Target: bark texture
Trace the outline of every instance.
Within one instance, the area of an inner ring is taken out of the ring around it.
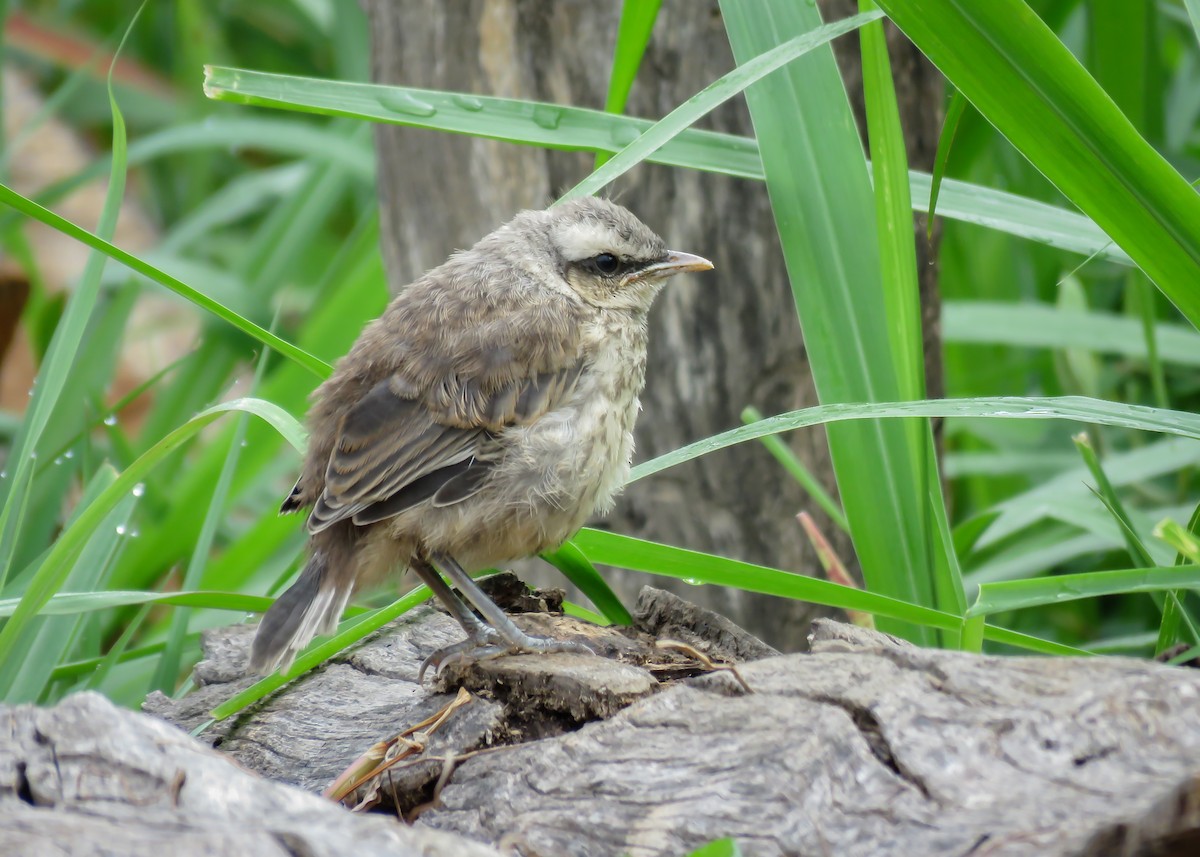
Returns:
[[[155,717],[119,709],[101,695],[89,692],[68,698],[53,709],[0,706],[0,854],[22,857],[37,855],[120,855],[124,857],[250,857],[339,857],[348,853],[378,855],[423,855],[427,857],[496,857],[499,852],[487,846],[427,828],[409,828],[380,817],[356,817],[325,800],[292,787],[265,781]]]
[[[153,717],[118,710],[94,694],[74,697],[49,710],[0,707],[0,854],[194,854],[493,854],[676,857],[716,838],[735,836],[746,855],[1192,855],[1200,844],[1200,673],[1125,659],[998,658],[920,649],[881,634],[818,619],[810,654],[777,656],[729,622],[662,592],[647,590],[640,601],[636,631],[595,630],[546,613],[518,617],[530,630],[588,636],[608,657],[569,655],[502,658],[444,676],[438,688],[420,688],[413,680],[421,658],[446,641],[451,620],[429,609],[413,614],[337,660],[302,677],[253,710],[202,735],[221,748],[216,753]],[[241,675],[251,626],[209,632],[196,694],[178,701],[156,696],[147,707],[188,727],[249,680]],[[247,769],[316,791],[376,742],[391,740],[392,768],[365,779],[348,801],[400,810],[411,826],[376,814],[356,817],[303,791],[257,778]],[[651,647],[656,627],[719,659],[758,658],[710,675],[694,653]]]

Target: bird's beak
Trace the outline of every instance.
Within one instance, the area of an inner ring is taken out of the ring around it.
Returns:
[[[712,262],[700,256],[677,251],[668,251],[666,257],[660,261],[634,272],[628,279],[633,280],[662,279],[681,273],[707,271],[715,268]]]

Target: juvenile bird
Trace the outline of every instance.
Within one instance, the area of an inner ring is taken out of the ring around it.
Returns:
[[[280,511],[308,508],[309,558],[298,579],[265,614],[253,643],[250,666],[260,672],[287,666],[314,635],[332,632],[355,586],[408,567],[427,584],[468,634],[465,642],[434,652],[426,666],[511,652],[587,651],[579,644],[524,634],[476,585],[468,573],[558,547],[596,513],[609,511],[628,474],[647,354],[647,310],[669,276],[714,267],[700,256],[668,250],[663,240],[627,210],[606,200],[586,197],[543,211],[526,211],[402,290],[361,336],[316,392],[309,415],[310,441],[301,476]],[[454,594],[439,571],[464,595],[483,620]]]

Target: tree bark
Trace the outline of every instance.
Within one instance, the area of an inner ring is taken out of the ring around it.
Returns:
[[[662,234],[672,247],[706,255],[716,263],[716,273],[666,290],[652,314],[648,380],[636,437],[639,461],[738,425],[741,409],[750,404],[769,414],[817,404],[765,187],[760,183],[646,164],[629,173],[609,194]],[[371,22],[374,78],[379,82],[600,107],[604,101],[621,4],[535,0],[488,0],[434,5],[362,0]],[[383,125],[377,131],[384,256],[392,287],[400,288],[455,249],[468,246],[522,208],[542,208],[590,171],[592,157]],[[794,517],[802,508],[811,511],[841,557],[852,558],[852,547],[760,446],[747,443],[632,485],[605,526],[631,535],[811,574],[819,567]],[[646,118],[664,115],[734,65],[716,2],[665,2],[626,110]],[[786,651],[802,647],[811,607],[731,590],[687,588],[689,597],[705,602]],[[829,490],[835,483],[822,430],[797,432],[788,443]],[[744,102],[734,100],[705,117],[704,127],[745,135],[754,134]],[[614,572],[613,582],[624,595],[637,591],[645,576]],[[679,581],[657,581],[680,592],[687,586]]]
[[[402,813],[413,843],[436,830],[520,854],[653,857],[685,854],[716,838],[734,837],[746,855],[1038,855],[1180,855],[1196,854],[1200,840],[1200,673],[1123,658],[1001,658],[919,648],[879,633],[823,620],[814,623],[812,654],[778,656],[728,622],[663,592],[647,590],[638,601],[635,632],[626,635],[542,613],[517,615],[528,630],[589,637],[605,658],[572,654],[499,658],[442,676],[430,690],[413,682],[422,658],[458,633],[451,618],[423,607],[243,714],[201,734],[247,769],[317,792],[374,743],[401,735],[393,765],[366,778],[347,802]],[[122,792],[132,801],[161,794],[177,768],[187,772],[181,808],[162,797],[144,812],[152,829],[181,814],[197,830],[225,831],[211,807],[218,800],[233,812],[236,829],[291,830],[300,841],[319,841],[333,816],[313,814],[316,831],[295,816],[312,805],[297,801],[286,819],[256,816],[262,805],[242,806],[245,783],[227,790],[212,771],[211,753],[195,749],[203,770],[195,773],[158,724],[142,738],[106,725],[114,717],[63,717],[77,702],[38,716],[40,741],[28,736],[29,709],[16,709],[14,730],[0,706],[0,854],[12,840],[10,808],[31,802],[45,818],[28,848],[60,835],[55,820],[119,814]],[[153,694],[145,707],[189,729],[205,721],[210,708],[255,678],[242,675],[252,625],[207,631],[194,694],[179,700]],[[698,658],[652,645],[655,636],[680,639],[716,660],[739,662],[736,670],[697,675]],[[60,853],[92,853],[81,835]],[[362,841],[344,838],[345,853],[366,853]],[[363,834],[376,836],[379,815],[370,813]],[[56,755],[62,774],[46,764]]]

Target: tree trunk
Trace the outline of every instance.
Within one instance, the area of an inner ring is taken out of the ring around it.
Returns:
[[[716,273],[668,289],[652,312],[648,380],[636,436],[639,461],[740,424],[739,413],[752,404],[767,414],[817,404],[765,186],[761,183],[648,164],[639,166],[608,192],[677,248],[706,255],[716,263]],[[379,82],[598,107],[604,102],[621,4],[524,0],[488,0],[434,5],[362,0],[371,22],[374,78]],[[590,171],[592,157],[381,124],[377,132],[384,255],[392,286],[399,289],[455,249],[468,246],[522,208],[543,208]],[[852,557],[852,547],[759,445],[749,444],[716,453],[631,486],[606,525],[619,532],[809,574],[817,570],[815,558],[793,516],[808,507],[843,558]],[[648,117],[662,116],[734,65],[716,2],[665,2],[629,101],[628,114]],[[811,611],[806,605],[741,592],[688,588],[688,597],[713,606],[783,650],[801,648]],[[789,439],[798,455],[830,490],[835,484],[823,432],[810,429]],[[736,100],[717,109],[701,124],[714,130],[753,135],[745,103]],[[646,578],[617,572],[610,578],[623,594],[635,593]],[[921,103],[914,112],[934,118],[940,105]],[[659,581],[678,592],[687,584]]]

